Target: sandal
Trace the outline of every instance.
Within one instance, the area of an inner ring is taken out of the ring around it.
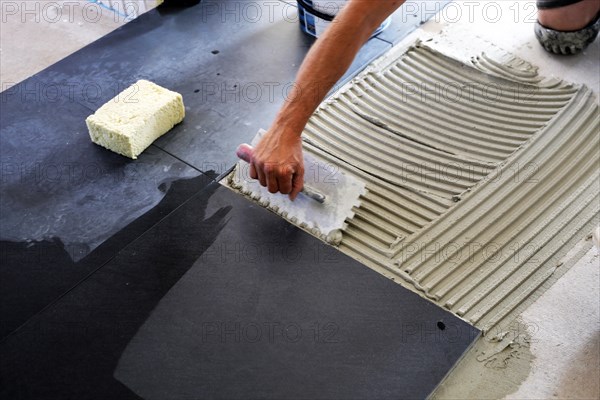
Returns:
[[[585,27],[575,31],[558,31],[544,26],[537,20],[534,29],[537,38],[540,43],[548,52],[565,55],[576,54],[582,51],[595,40],[600,29],[600,13],[597,13],[596,18]],[[538,9],[549,9],[562,7],[580,2],[581,0],[537,0],[537,5]]]

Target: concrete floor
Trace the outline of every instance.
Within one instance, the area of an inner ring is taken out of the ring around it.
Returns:
[[[526,348],[522,356],[510,361],[504,368],[492,368],[477,360],[477,345],[454,370],[436,394],[435,398],[493,398],[534,399],[547,398],[600,399],[600,259],[596,247],[584,253],[577,247],[573,252],[574,266],[518,317],[518,325],[528,332]],[[1,6],[2,22],[0,26],[0,83],[3,90],[32,75],[127,22],[124,16],[89,2],[43,1],[11,2],[2,1]],[[459,25],[538,66],[542,75],[553,75],[569,81],[588,85],[596,94],[600,93],[600,41],[596,41],[584,54],[574,57],[558,57],[547,54],[538,44],[533,34],[533,23],[535,19],[535,2],[461,2],[451,5],[426,24],[407,40],[411,40],[426,32],[435,32],[450,24]],[[409,2],[403,7],[411,7],[411,13],[431,13],[436,10],[421,2]],[[137,1],[140,12],[153,7],[156,1]]]

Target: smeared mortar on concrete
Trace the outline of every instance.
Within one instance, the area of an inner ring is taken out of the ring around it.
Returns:
[[[477,341],[474,346],[455,367],[452,372],[430,397],[430,399],[497,399],[514,392],[529,373],[533,358],[530,348],[532,337],[528,326],[519,321],[516,321],[503,330],[499,330]]]

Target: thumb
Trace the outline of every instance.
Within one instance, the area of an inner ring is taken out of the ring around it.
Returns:
[[[253,155],[253,149],[250,145],[243,143],[238,146],[236,153],[237,157],[249,163],[252,163]]]

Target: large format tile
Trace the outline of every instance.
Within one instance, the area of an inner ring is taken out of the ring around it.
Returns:
[[[122,248],[209,182],[209,178],[156,147],[151,147],[137,160],[130,160],[99,147],[90,141],[84,121],[90,111],[53,87],[31,78],[2,93],[2,115],[0,121],[0,157],[2,168],[0,207],[0,251],[1,325],[0,332],[3,336],[14,329],[116,254]]]
[[[423,398],[436,386],[475,338],[479,331],[447,312],[322,243],[273,214],[214,182],[131,244],[95,274],[5,340],[0,347],[0,372],[4,379],[1,398],[158,398]]]

